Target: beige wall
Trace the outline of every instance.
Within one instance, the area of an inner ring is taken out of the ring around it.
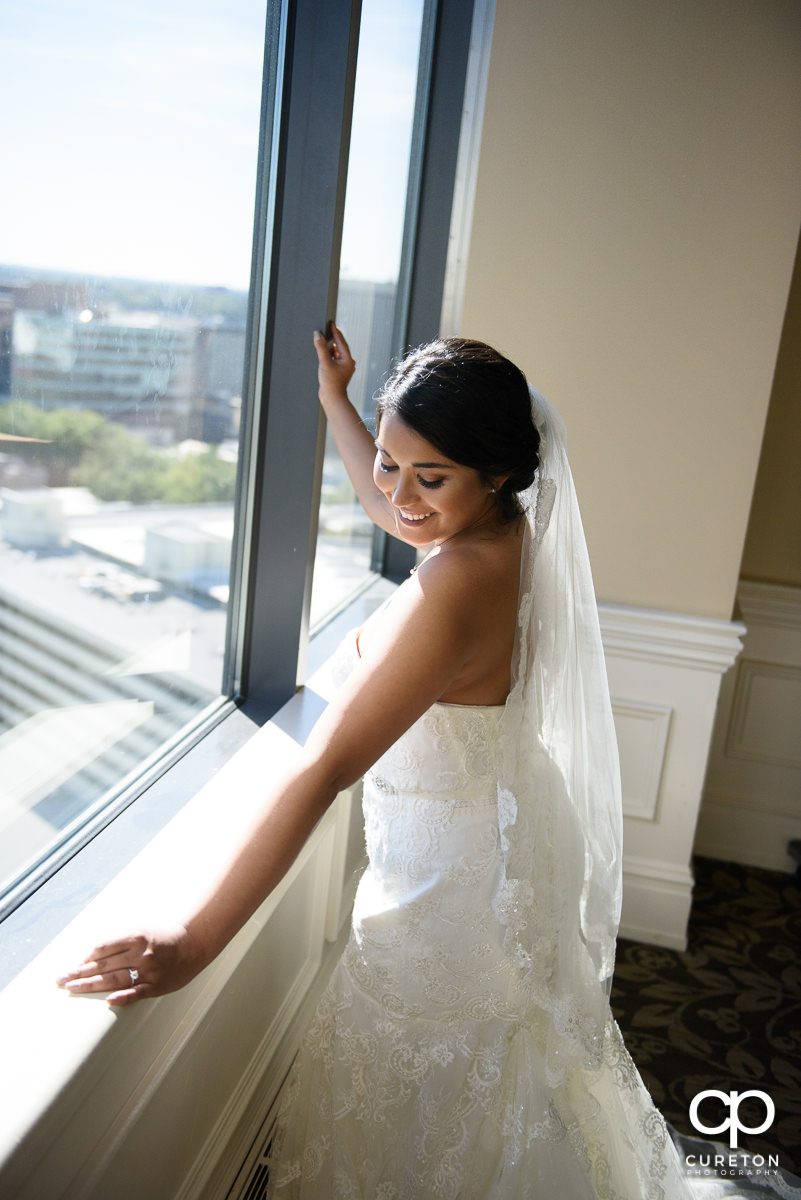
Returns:
[[[746,580],[801,587],[801,247],[799,247],[785,319],[745,545],[741,573]]]
[[[731,613],[801,215],[801,5],[791,0],[498,0],[463,309],[462,331],[494,343],[518,362],[565,413],[599,598],[607,601],[727,619]]]

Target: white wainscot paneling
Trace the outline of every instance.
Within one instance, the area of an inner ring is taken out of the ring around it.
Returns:
[[[613,710],[620,756],[623,808],[624,816],[652,820],[657,816],[660,784],[666,751],[672,708],[668,706],[633,702],[613,699]]]
[[[745,659],[739,665],[735,680],[734,700],[726,743],[726,755],[749,759],[763,764],[801,768],[801,667],[784,667]]]
[[[686,930],[692,895],[691,858],[720,680],[738,655],[743,627],[730,622],[601,604],[600,617],[621,760],[624,812],[624,884],[621,936],[680,949],[686,945]]]
[[[712,857],[790,872],[795,866],[787,851],[788,841],[801,838],[801,589],[742,581],[738,589],[738,609],[747,628],[743,652],[736,669],[723,681],[696,841],[697,852]]]

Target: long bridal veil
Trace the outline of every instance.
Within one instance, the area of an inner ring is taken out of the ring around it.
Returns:
[[[532,387],[532,411],[541,439],[539,468],[532,488],[522,496],[526,520],[513,682],[502,725],[503,747],[498,792],[504,870],[495,908],[507,926],[507,940],[518,964],[521,982],[533,1004],[551,1017],[545,1065],[551,1085],[562,1082],[571,1063],[589,1070],[600,1065],[620,908],[622,823],[618,755],[597,610],[589,559],[567,452],[565,427],[557,411]],[[550,760],[543,790],[542,754]]]

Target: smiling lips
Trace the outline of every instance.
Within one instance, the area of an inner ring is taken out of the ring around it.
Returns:
[[[429,513],[419,514],[406,513],[399,509],[397,509],[398,515],[403,522],[411,524],[421,522],[426,520],[434,514],[430,512]]]

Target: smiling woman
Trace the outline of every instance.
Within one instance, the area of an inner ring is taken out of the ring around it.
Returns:
[[[522,372],[510,361],[482,342],[454,338],[436,341],[418,349],[400,363],[381,392],[376,405],[380,429],[386,429],[388,417],[395,415],[440,455],[477,471],[481,482],[495,495],[497,512],[506,522],[520,515],[518,495],[532,484],[538,463],[539,434],[530,421],[528,388]],[[462,374],[469,369],[468,385],[461,386]]]
[[[379,398],[375,443],[347,398],[354,363],[344,336],[335,327],[330,341],[316,334],[320,398],[360,499],[381,526],[427,554],[416,571],[346,645],[340,692],[307,742],[307,753],[366,766],[364,800],[369,865],[357,891],[350,941],[314,1017],[284,1091],[272,1156],[269,1197],[394,1196],[402,1200],[431,1195],[522,1200],[536,1190],[586,1200],[602,1195],[690,1197],[677,1156],[612,1022],[607,1000],[620,898],[620,798],[616,746],[591,580],[560,419],[510,362],[482,343],[450,339],[422,347],[400,363]]]
[[[539,436],[530,419],[530,403],[525,377],[512,363],[483,343],[461,339],[438,340],[412,353],[399,364],[380,393],[376,404],[377,434],[374,442],[344,392],[356,365],[341,331],[335,327],[330,347],[319,333],[315,339],[319,363],[320,399],[362,505],[380,527],[417,547],[440,544],[467,530],[512,522],[521,515],[517,495],[531,485],[538,465]],[[459,379],[468,372],[472,386],[460,388]]]
[[[540,437],[532,426],[530,399],[524,376],[503,357],[481,343],[453,339],[434,342],[402,360],[377,401],[378,438],[373,439],[350,402],[346,389],[356,367],[346,339],[335,325],[331,342],[316,333],[320,400],[361,504],[378,526],[426,555],[420,565],[417,594],[408,590],[392,611],[396,621],[404,603],[411,606],[407,618],[415,630],[415,652],[419,654],[423,615],[415,603],[442,593],[442,602],[455,604],[455,612],[440,615],[441,626],[454,630],[464,623],[465,599],[478,579],[482,587],[468,610],[482,632],[479,639],[472,633],[470,648],[432,698],[453,704],[502,704],[507,694],[522,541],[522,510],[516,494],[503,491],[512,473],[517,480],[534,479]],[[511,414],[511,429],[528,426],[529,463],[522,470],[520,445],[512,445],[504,425]],[[482,385],[490,414],[482,413],[481,427],[490,431],[486,444],[464,427],[479,409]],[[417,425],[433,429],[437,444],[428,441],[400,414],[408,411]],[[475,396],[460,404],[460,380],[477,389]],[[362,633],[359,645],[375,644],[376,630],[371,626]],[[441,372],[451,380],[452,397],[434,382]],[[484,467],[490,460],[498,467],[506,458],[510,469],[492,474]],[[482,466],[469,465],[450,455],[462,451]],[[377,614],[377,630],[386,634],[386,617],[383,626]],[[425,361],[426,371],[408,369]]]
[[[381,418],[374,471],[374,483],[387,500],[396,521],[394,533],[416,546],[432,543],[439,546],[467,528],[474,529],[483,523],[494,521],[497,510],[492,498],[499,484],[485,483],[476,470],[437,455],[437,448],[418,435],[396,412],[389,412]]]

